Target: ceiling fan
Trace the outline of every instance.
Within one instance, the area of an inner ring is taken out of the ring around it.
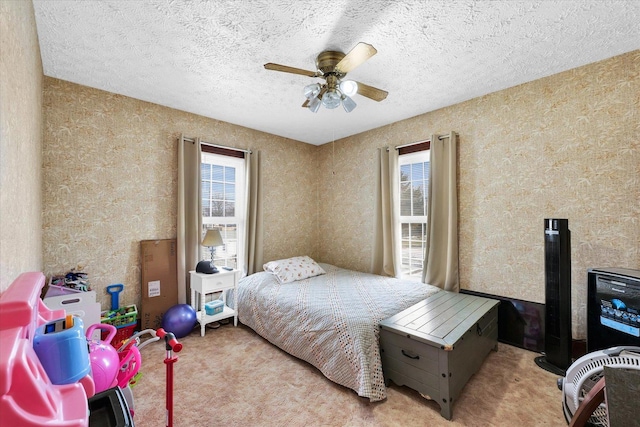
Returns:
[[[312,71],[271,63],[264,64],[265,69],[322,78],[326,81],[322,84],[316,83],[305,86],[304,93],[307,100],[301,105],[315,113],[323,105],[330,110],[342,104],[346,112],[350,112],[357,106],[351,97],[356,93],[379,102],[387,98],[388,92],[353,80],[345,80],[347,73],[353,70],[378,52],[371,44],[360,42],[350,51],[346,55],[342,52],[329,50],[321,52],[317,57],[316,62],[317,71]]]

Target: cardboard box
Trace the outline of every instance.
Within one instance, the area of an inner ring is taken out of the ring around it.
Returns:
[[[140,313],[141,329],[158,329],[161,325],[162,317],[167,310],[178,303],[177,268],[177,244],[176,239],[166,239],[162,240],[149,240],[141,241],[142,266],[141,271],[141,302]]]

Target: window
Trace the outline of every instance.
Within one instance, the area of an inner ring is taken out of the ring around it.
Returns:
[[[421,280],[426,243],[427,228],[427,206],[430,160],[430,151],[427,149],[420,151],[404,154],[400,153],[399,159],[400,183],[400,215],[399,219],[401,232],[401,278]]]
[[[223,246],[214,248],[214,264],[218,266],[226,266],[238,268],[238,256],[241,251],[243,242],[245,218],[244,182],[245,172],[244,159],[225,155],[208,153],[203,151],[201,163],[201,186],[202,208],[202,239],[206,233],[207,229],[216,228],[220,230],[224,242]],[[211,248],[202,247],[201,252],[205,260],[211,260]]]

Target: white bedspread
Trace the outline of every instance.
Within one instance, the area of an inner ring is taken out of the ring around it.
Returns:
[[[239,280],[238,301],[239,320],[269,341],[289,353],[314,365],[329,379],[356,391],[358,395],[376,401],[386,398],[386,394],[379,350],[379,321],[395,314],[439,291],[437,287],[415,282],[395,279],[352,271],[325,264],[320,264],[327,274],[281,285],[273,274],[265,272],[257,273]]]

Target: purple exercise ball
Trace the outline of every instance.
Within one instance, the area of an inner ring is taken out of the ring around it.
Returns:
[[[161,324],[163,329],[167,332],[171,332],[178,338],[188,335],[193,329],[196,323],[196,310],[188,304],[177,304],[168,309],[163,316]]]

